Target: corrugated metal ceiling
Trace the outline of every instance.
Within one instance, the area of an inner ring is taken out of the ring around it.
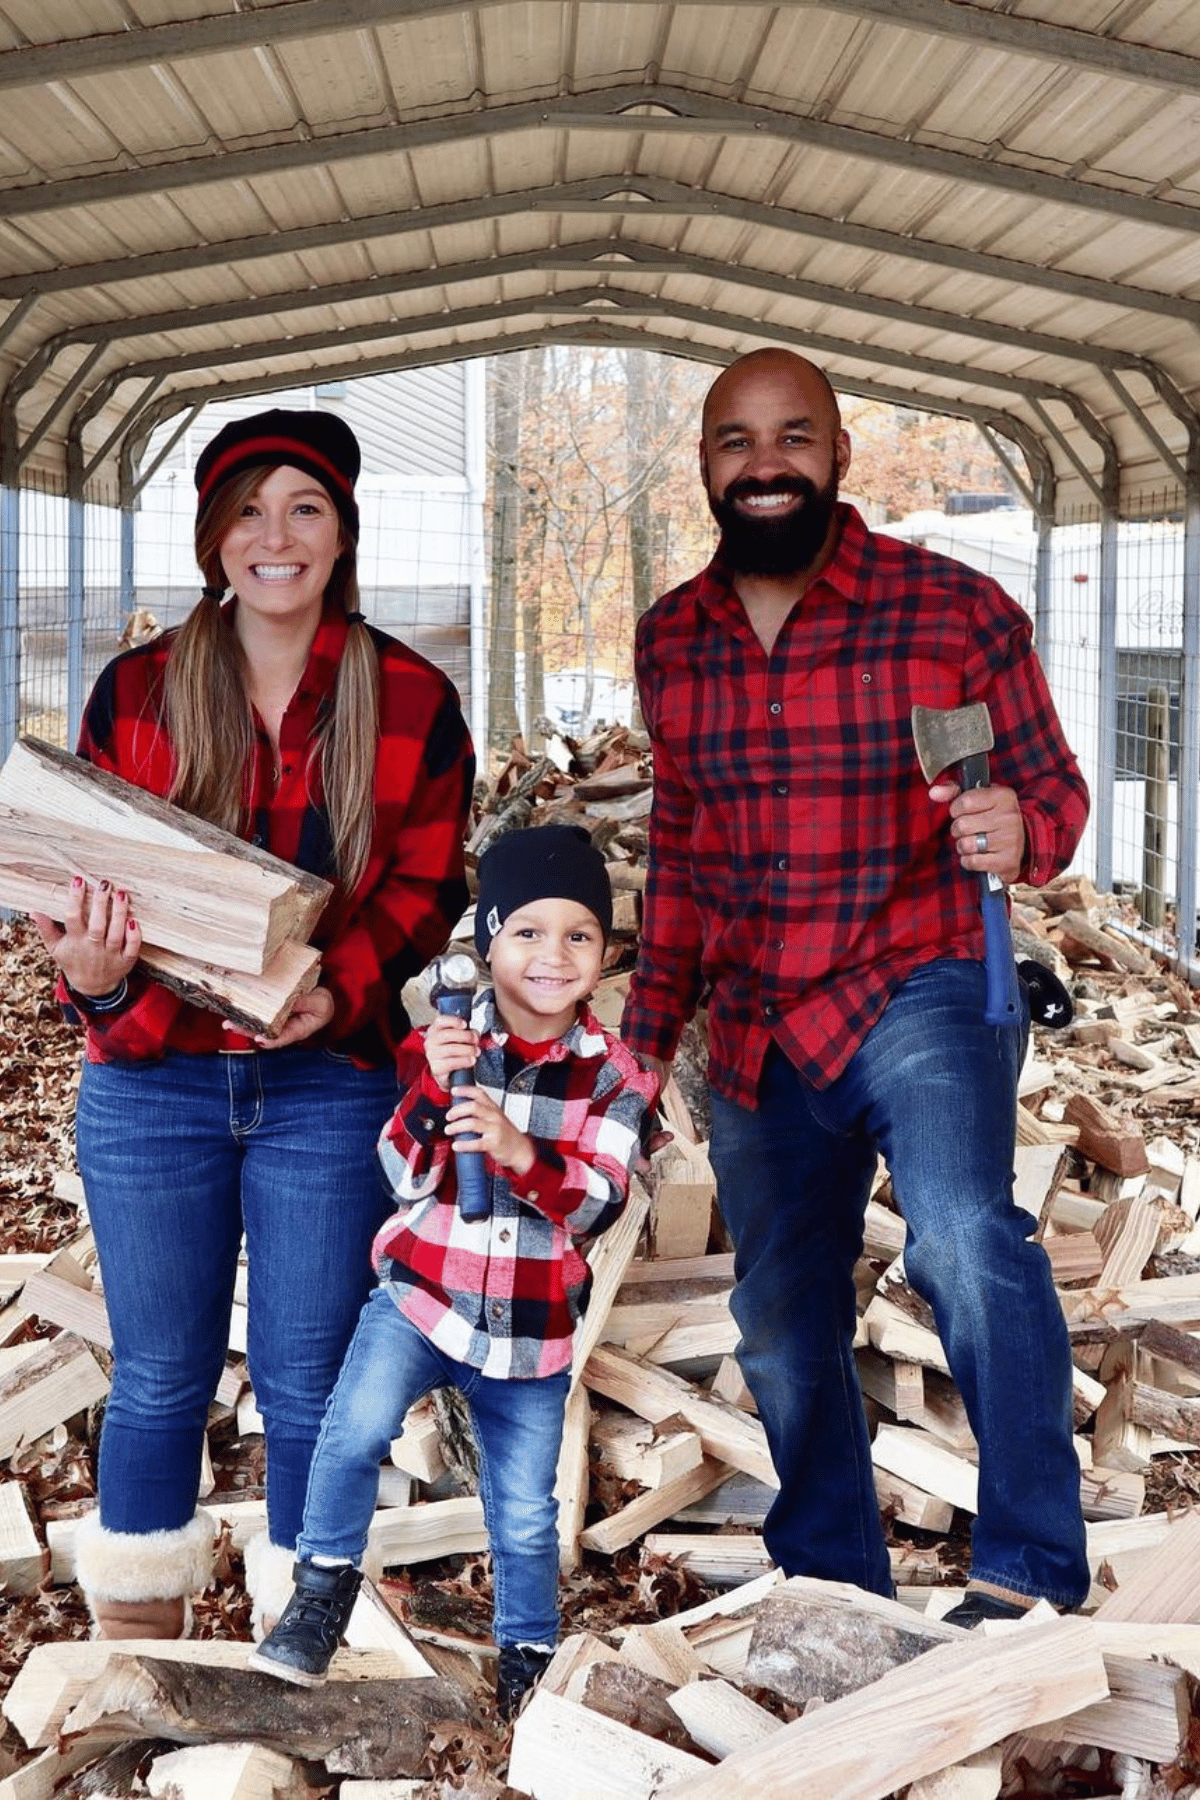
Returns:
[[[1056,514],[1106,499],[1130,510],[1200,465],[1200,7],[1180,0],[826,0],[825,5],[587,0],[505,0],[465,7],[442,0],[221,0],[0,1],[0,452],[3,480],[90,481],[135,455],[153,428],[220,388],[239,391],[516,348],[541,338],[640,343],[712,360],[776,340],[806,350],[843,389],[966,414],[986,426]]]

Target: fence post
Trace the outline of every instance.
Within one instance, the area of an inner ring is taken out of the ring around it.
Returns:
[[[1145,924],[1154,929],[1162,928],[1165,916],[1165,877],[1169,800],[1169,693],[1165,686],[1156,685],[1149,689],[1146,703],[1147,717],[1143,819],[1143,865],[1141,915]]]
[[[1115,825],[1115,783],[1117,731],[1117,652],[1118,517],[1114,501],[1106,495],[1100,518],[1099,597],[1099,660],[1097,792],[1095,797],[1097,886],[1102,893],[1111,891],[1113,884],[1113,840]]]
[[[67,694],[66,745],[69,750],[77,743],[84,705],[84,649],[86,552],[85,539],[85,511],[83,499],[72,491],[68,496],[67,545],[67,615],[66,626]]]
[[[134,607],[135,578],[135,555],[134,502],[128,495],[122,494],[120,508],[120,563],[119,586],[122,613],[129,614]]]
[[[0,758],[6,758],[18,735],[20,716],[20,492],[14,481],[0,486]]]
[[[1177,788],[1179,809],[1177,953],[1179,969],[1194,983],[1200,983],[1196,928],[1198,865],[1198,810],[1200,806],[1200,564],[1200,446],[1193,435],[1185,494],[1185,512],[1180,697],[1180,750]]]

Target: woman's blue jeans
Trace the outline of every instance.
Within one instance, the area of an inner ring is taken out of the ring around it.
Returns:
[[[248,1264],[248,1362],[266,1437],[268,1521],[271,1541],[290,1548],[299,1531],[309,1463],[324,1409],[371,1277],[370,1240],[392,1205],[375,1153],[378,1136],[396,1102],[393,1070],[363,1071],[326,1050],[298,1046],[277,1051],[200,1055],[168,1052],[160,1062],[84,1064],[77,1110],[77,1149],[113,1334],[114,1370],[101,1438],[99,1487],[102,1524],[120,1533],[177,1529],[195,1513],[206,1416],[224,1364],[239,1251],[244,1230]]]
[[[441,1354],[401,1313],[385,1285],[376,1288],[364,1306],[325,1418],[313,1459],[298,1554],[344,1558],[360,1564],[377,1495],[380,1467],[412,1404],[437,1387],[455,1385],[466,1399],[479,1446],[481,1494],[493,1565],[495,1641],[497,1645],[554,1644],[558,1628],[558,1576],[557,1505],[554,1490],[570,1371],[528,1380],[497,1380]]]
[[[979,1447],[979,1501],[972,1542],[972,1578],[1071,1607],[1089,1591],[1079,1473],[1072,1441],[1072,1377],[1068,1338],[1046,1256],[1030,1238],[1032,1219],[1012,1202],[1017,1081],[1026,1033],[985,1025],[983,965],[944,959],[921,968],[899,989],[839,1080],[821,1091],[807,1084],[778,1049],[767,1058],[755,1112],[713,1094],[712,1152],[721,1209],[734,1241],[736,1284],[731,1306],[743,1337],[737,1354],[766,1431],[781,1488],[763,1527],[768,1550],[785,1573],[844,1580],[886,1595],[893,1587],[874,1489],[869,1442],[851,1344],[855,1326],[853,1267],[862,1250],[864,1213],[878,1152],[885,1158],[907,1227],[905,1266],[910,1283],[930,1304]]]

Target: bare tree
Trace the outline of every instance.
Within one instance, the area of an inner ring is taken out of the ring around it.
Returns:
[[[521,514],[521,489],[518,476],[522,395],[522,363],[514,358],[500,358],[491,363],[492,535],[488,692],[489,741],[492,747],[504,748],[521,729],[516,708],[516,596]]]

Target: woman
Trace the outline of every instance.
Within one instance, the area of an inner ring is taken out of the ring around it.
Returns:
[[[86,709],[80,755],[336,884],[314,939],[323,952],[320,985],[298,999],[276,1038],[249,1038],[177,997],[136,968],[142,938],[124,892],[75,885],[63,927],[39,917],[69,1012],[87,1027],[76,1145],[113,1331],[114,1372],[99,1451],[99,1512],[79,1532],[77,1570],[101,1637],[183,1635],[190,1596],[208,1580],[212,1527],[196,1506],[206,1414],[222,1370],[242,1231],[248,1254],[248,1364],[266,1435],[268,1532],[247,1548],[247,1578],[260,1628],[287,1594],[309,1463],[324,1408],[369,1283],[371,1238],[390,1208],[374,1155],[379,1130],[395,1105],[394,1049],[408,1028],[399,990],[444,944],[467,901],[462,848],[475,772],[470,740],[452,683],[410,648],[367,626],[359,609],[356,571],[358,443],[333,414],[275,409],[225,426],[199,457],[196,553],[206,586],[184,626],[119,657],[102,673]]]

